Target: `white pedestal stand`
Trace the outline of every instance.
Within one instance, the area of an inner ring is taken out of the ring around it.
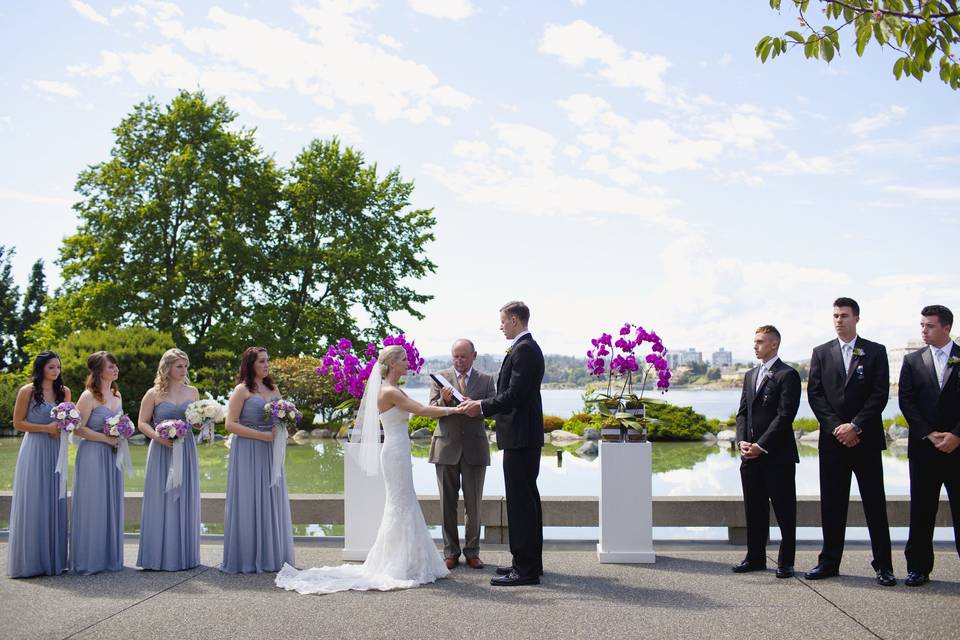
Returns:
[[[600,534],[597,551],[599,563],[654,563],[655,559],[652,536],[652,443],[626,443],[600,442],[601,487],[599,507]]]
[[[376,538],[381,519],[385,501],[385,491],[382,475],[368,476],[360,469],[359,462],[360,443],[344,443],[344,505],[345,539],[342,559],[348,561],[364,561]]]

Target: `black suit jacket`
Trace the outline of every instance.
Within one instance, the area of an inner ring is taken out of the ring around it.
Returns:
[[[745,375],[740,405],[737,415],[737,440],[756,443],[768,452],[753,460],[744,460],[745,465],[764,459],[780,463],[800,463],[792,424],[799,408],[801,389],[800,375],[795,369],[778,359],[771,368],[760,387],[756,389],[756,382],[760,367],[753,368]]]
[[[929,347],[925,347],[904,357],[899,383],[899,407],[909,425],[908,446],[908,456],[944,456],[925,437],[933,431],[948,431],[960,437],[960,365],[949,365],[945,375],[946,382],[941,390],[936,374],[936,370]],[[960,357],[960,346],[953,344],[950,357]],[[951,454],[960,465],[960,447]]]
[[[886,351],[883,345],[866,340],[858,336],[854,348],[864,353],[860,356],[852,356],[849,371],[845,371],[840,343],[835,339],[814,348],[810,364],[807,392],[809,403],[820,424],[820,452],[831,451],[835,448],[846,449],[832,434],[833,430],[841,424],[853,422],[861,429],[861,443],[857,446],[880,451],[887,448],[881,413],[887,404],[889,396],[889,365]]]
[[[542,351],[531,335],[527,334],[518,339],[503,361],[498,378],[497,395],[491,399],[480,401],[483,417],[496,416],[496,441],[499,449],[514,449],[544,446],[542,401],[540,392],[545,366]]]

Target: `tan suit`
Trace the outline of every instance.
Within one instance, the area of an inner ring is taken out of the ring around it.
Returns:
[[[457,527],[457,505],[462,484],[465,510],[465,538],[463,553],[467,559],[479,556],[480,525],[480,509],[486,468],[490,463],[489,443],[483,417],[472,418],[465,415],[451,415],[440,419],[432,439],[428,461],[435,464],[442,511],[442,527],[444,542],[444,557],[449,558],[458,558],[461,552]],[[464,395],[476,400],[492,398],[496,393],[494,377],[472,369],[470,373]],[[436,406],[455,406],[457,402],[454,398],[450,403],[444,403],[440,396],[440,388],[434,384],[431,391],[430,404]],[[437,372],[459,389],[456,371],[451,368]]]

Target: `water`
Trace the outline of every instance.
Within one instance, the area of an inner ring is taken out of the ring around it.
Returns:
[[[689,406],[709,419],[725,420],[736,413],[739,407],[741,389],[735,389],[675,389],[663,394],[654,391],[645,393],[645,397],[662,400],[678,406]],[[581,411],[583,407],[583,389],[551,389],[542,391],[543,408],[546,415],[554,415],[566,418],[573,414]],[[422,403],[428,402],[429,388],[407,388],[407,393],[413,398]],[[807,401],[806,393],[802,393],[798,414],[799,418],[813,418],[814,414]],[[883,418],[893,418],[899,411],[896,397],[891,397],[883,413]]]

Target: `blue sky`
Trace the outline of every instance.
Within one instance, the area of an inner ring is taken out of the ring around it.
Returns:
[[[443,353],[455,337],[471,336],[483,352],[502,349],[496,310],[507,299],[525,299],[533,310],[532,328],[547,353],[583,354],[592,336],[630,321],[658,331],[670,348],[729,349],[739,358],[750,358],[753,329],[772,322],[784,333],[783,355],[806,358],[812,346],[831,337],[830,302],[839,295],[855,296],[862,306],[861,334],[895,347],[917,337],[918,308],[935,301],[960,310],[955,240],[960,241],[960,195],[955,171],[960,150],[960,97],[932,76],[922,83],[892,79],[892,54],[872,49],[860,60],[847,45],[829,66],[794,54],[761,66],[752,50],[760,36],[796,27],[794,16],[772,12],[765,0],[720,3],[604,2],[487,2],[455,0],[176,3],[63,0],[0,7],[0,53],[8,62],[0,73],[0,214],[7,244],[16,245],[15,276],[24,284],[32,261],[44,257],[52,284],[60,281],[54,261],[61,238],[75,229],[73,183],[81,168],[108,158],[113,128],[134,104],[151,95],[164,102],[180,88],[203,88],[210,97],[224,96],[267,151],[285,165],[314,137],[339,136],[385,169],[395,167],[416,183],[415,204],[436,209],[438,238],[429,251],[439,270],[419,287],[434,296],[423,322],[396,316],[427,354]]]

